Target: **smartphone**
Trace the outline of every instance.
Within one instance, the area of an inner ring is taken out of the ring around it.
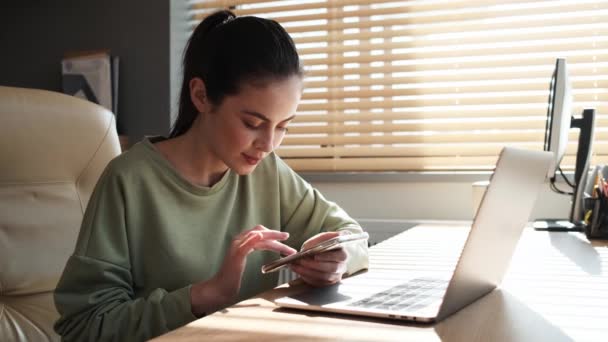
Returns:
[[[306,256],[311,256],[323,252],[342,247],[344,244],[356,241],[366,240],[370,237],[367,232],[360,233],[341,235],[321,242],[316,245],[307,248],[301,251],[269,263],[262,266],[261,272],[265,274],[277,271],[295,261]]]

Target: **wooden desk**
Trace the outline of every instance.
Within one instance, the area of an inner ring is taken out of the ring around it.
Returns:
[[[262,294],[256,298],[241,302],[223,311],[198,320],[160,337],[155,341],[197,341],[202,340],[225,341],[300,341],[304,340],[349,341],[608,341],[608,241],[594,241],[590,243],[581,233],[546,233],[527,229],[522,236],[508,272],[500,288],[471,304],[443,321],[433,325],[419,325],[396,321],[332,314],[281,309],[272,304],[272,299],[300,289],[302,285],[278,288]],[[436,230],[434,237],[442,237],[448,228],[451,235],[455,230],[462,236],[466,236],[466,229],[462,228],[428,225],[422,225],[405,233],[415,237],[421,229]],[[372,247],[370,258],[375,253]]]

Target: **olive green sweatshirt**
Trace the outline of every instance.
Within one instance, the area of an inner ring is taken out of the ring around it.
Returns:
[[[134,341],[145,340],[181,326],[195,319],[191,312],[190,295],[191,284],[212,278],[218,270],[234,236],[259,224],[271,229],[289,232],[291,236],[285,243],[298,250],[306,239],[320,232],[340,230],[361,231],[358,224],[334,203],[330,202],[293,171],[275,154],[268,155],[250,175],[240,176],[228,170],[220,181],[210,187],[195,186],[184,179],[156,149],[150,140],[146,139],[111,161],[102,175],[87,206],[74,254],[69,258],[55,293],[55,304],[61,316],[54,328],[67,341],[84,341],[115,340]],[[244,299],[277,286],[277,273],[263,274],[259,271],[262,265],[278,258],[277,252],[255,251],[248,257],[238,300]],[[362,243],[349,246],[348,273],[367,267],[367,246]]]

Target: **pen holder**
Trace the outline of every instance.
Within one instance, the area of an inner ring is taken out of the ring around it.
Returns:
[[[604,197],[596,197],[594,198],[586,198],[584,201],[585,212],[588,213],[586,218],[585,233],[589,239],[608,239],[608,198]]]

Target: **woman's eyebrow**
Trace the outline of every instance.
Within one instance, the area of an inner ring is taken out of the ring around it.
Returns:
[[[271,122],[271,120],[269,118],[262,114],[254,111],[246,110],[242,110],[242,112],[249,115],[254,116],[262,120],[267,122]],[[293,115],[282,121],[280,122],[285,122],[293,119],[297,115]]]

